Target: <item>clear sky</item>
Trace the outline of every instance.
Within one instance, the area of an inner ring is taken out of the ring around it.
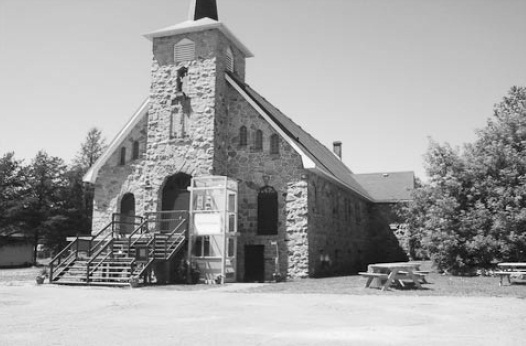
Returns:
[[[343,141],[343,161],[356,173],[412,170],[425,179],[422,165],[429,138],[456,146],[474,140],[476,128],[484,127],[494,107],[513,85],[526,85],[526,0],[513,0],[217,0],[220,20],[256,55],[247,62],[247,82],[297,123],[331,149],[334,140]],[[70,162],[91,127],[100,127],[109,143],[149,93],[152,55],[150,42],[141,35],[186,20],[190,0],[0,0],[0,155],[10,151],[27,162],[41,149]]]

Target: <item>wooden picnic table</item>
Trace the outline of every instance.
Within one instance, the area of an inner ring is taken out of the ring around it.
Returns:
[[[424,274],[419,271],[421,263],[415,262],[396,262],[394,263],[385,263],[369,264],[367,273],[358,273],[361,275],[367,277],[366,287],[369,287],[372,281],[376,279],[380,282],[385,281],[382,286],[382,290],[387,290],[392,283],[398,283],[402,286],[404,286],[402,279],[410,278],[417,288],[421,288],[421,284],[420,280],[422,280]]]
[[[510,285],[512,283],[511,278],[519,282],[526,282],[526,262],[504,262],[496,264],[500,270],[494,273],[500,277],[499,285],[503,286],[503,279],[506,277]]]

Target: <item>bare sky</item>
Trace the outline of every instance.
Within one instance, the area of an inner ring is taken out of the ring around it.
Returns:
[[[343,161],[356,173],[414,170],[423,179],[422,156],[427,148],[429,136],[438,141],[459,145],[473,140],[476,129],[484,126],[494,107],[513,85],[526,85],[526,1],[521,0],[242,0],[218,0],[219,19],[256,55],[247,63],[247,82],[297,123],[330,148],[335,140],[343,141]],[[74,157],[89,129],[96,125],[110,142],[150,92],[151,43],[142,34],[187,20],[189,0],[0,0],[0,155],[12,150],[18,158],[28,161],[41,149],[68,162]]]

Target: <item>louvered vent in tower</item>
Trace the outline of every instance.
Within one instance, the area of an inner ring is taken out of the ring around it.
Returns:
[[[187,39],[183,39],[175,45],[174,50],[174,60],[175,64],[182,62],[193,60],[195,59],[195,43],[192,41]]]
[[[226,67],[227,71],[233,72],[234,70],[234,61],[233,54],[230,48],[227,48],[226,57]]]

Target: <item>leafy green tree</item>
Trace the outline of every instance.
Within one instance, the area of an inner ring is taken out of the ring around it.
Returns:
[[[470,272],[477,268],[488,268],[496,261],[509,260],[513,261],[526,260],[526,88],[513,87],[501,103],[495,106],[494,117],[488,121],[487,126],[478,132],[476,142],[464,145],[462,152],[452,149],[447,143],[443,145],[431,142],[425,159],[429,181],[415,191],[413,200],[403,210],[403,214],[414,233],[419,235],[420,253],[429,255],[443,269],[458,273]]]
[[[76,209],[78,213],[78,220],[82,220],[78,229],[84,232],[89,232],[91,226],[91,222],[93,206],[94,188],[89,184],[83,184],[82,177],[103,153],[106,148],[106,144],[101,131],[95,127],[90,129],[83,143],[73,162],[73,166],[70,168],[69,177],[70,186],[74,194],[74,198]]]
[[[46,240],[49,234],[58,231],[54,228],[50,228],[50,220],[59,216],[63,208],[65,201],[61,198],[67,186],[65,179],[66,167],[62,159],[48,155],[45,151],[39,151],[28,167],[26,173],[27,184],[21,194],[21,205],[16,213],[20,221],[24,224],[26,231],[33,235],[34,241],[34,262],[36,262],[37,246],[42,239]]]
[[[19,198],[23,190],[26,183],[25,174],[25,169],[21,161],[14,159],[14,153],[11,152],[6,154],[0,158],[0,229],[10,226],[15,226],[17,218],[16,214],[17,206],[20,203]]]
[[[86,137],[84,142],[81,144],[81,148],[77,154],[73,162],[73,165],[81,168],[86,171],[89,169],[102,154],[106,147],[105,140],[102,135],[102,133],[99,129],[94,127],[90,129]]]

